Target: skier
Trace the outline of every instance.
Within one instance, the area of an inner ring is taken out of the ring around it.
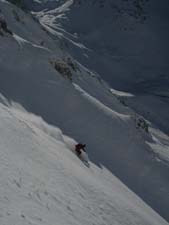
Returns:
[[[85,147],[87,146],[84,144],[78,143],[80,144],[76,144],[75,146],[75,150],[78,156],[80,156],[82,152],[82,151],[86,152]]]
[[[6,21],[2,13],[0,11],[0,30],[1,34],[3,34],[2,31],[3,31],[11,35],[12,35],[12,32],[8,29]]]

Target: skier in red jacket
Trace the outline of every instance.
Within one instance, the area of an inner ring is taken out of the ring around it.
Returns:
[[[81,154],[81,150],[82,151],[86,152],[85,148],[87,146],[84,144],[78,143],[80,144],[76,144],[75,146],[75,150],[78,156],[82,155]]]

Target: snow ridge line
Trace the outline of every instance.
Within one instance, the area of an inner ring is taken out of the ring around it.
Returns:
[[[105,105],[100,101],[94,97],[89,94],[78,85],[75,83],[73,83],[73,85],[78,92],[86,99],[94,105],[100,110],[102,111],[109,116],[113,117],[112,118],[116,117],[118,119],[125,121],[130,119],[132,118],[128,115],[124,115],[114,111],[115,110],[110,109],[109,107]]]

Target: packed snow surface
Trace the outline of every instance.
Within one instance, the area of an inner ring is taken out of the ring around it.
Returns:
[[[134,194],[130,191],[115,177],[110,172],[104,168],[99,168],[90,161],[90,168],[86,167],[83,163],[67,146],[71,146],[76,141],[63,135],[61,130],[48,124],[38,117],[28,113],[21,108],[11,107],[6,106],[0,102],[0,128],[1,132],[0,139],[0,202],[0,224],[7,225],[11,224],[24,225],[60,224],[67,225],[86,225],[90,224],[101,225],[126,225],[130,224],[137,225],[167,225],[167,223]]]

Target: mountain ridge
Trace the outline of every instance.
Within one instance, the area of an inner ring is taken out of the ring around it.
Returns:
[[[66,30],[58,17],[65,16],[64,21],[71,11],[62,7],[59,13],[57,9],[35,13],[36,19],[28,13],[26,13],[5,1],[0,1],[0,7],[5,17],[8,27],[13,31],[13,36],[8,35],[0,36],[1,46],[1,57],[0,66],[1,70],[0,79],[0,88],[1,92],[9,101],[21,104],[27,111],[41,116],[44,120],[53,125],[58,127],[70,136],[87,144],[90,158],[97,165],[103,165],[122,180],[126,184],[160,213],[167,218],[168,212],[168,167],[168,138],[148,121],[140,116],[142,111],[138,114],[132,108],[128,102],[135,98],[135,93],[127,93],[123,92],[123,96],[118,97],[120,92],[114,90],[113,95],[111,90],[112,86],[104,81],[104,77],[99,68],[104,66],[100,63],[98,71],[90,69],[90,65],[86,63],[83,64],[81,58],[84,57],[89,59],[93,64],[90,53],[92,50],[88,48],[87,42],[81,42],[82,39],[76,37],[75,33],[70,33]],[[115,61],[120,60],[120,56],[117,55]],[[148,132],[145,130],[148,125]]]

